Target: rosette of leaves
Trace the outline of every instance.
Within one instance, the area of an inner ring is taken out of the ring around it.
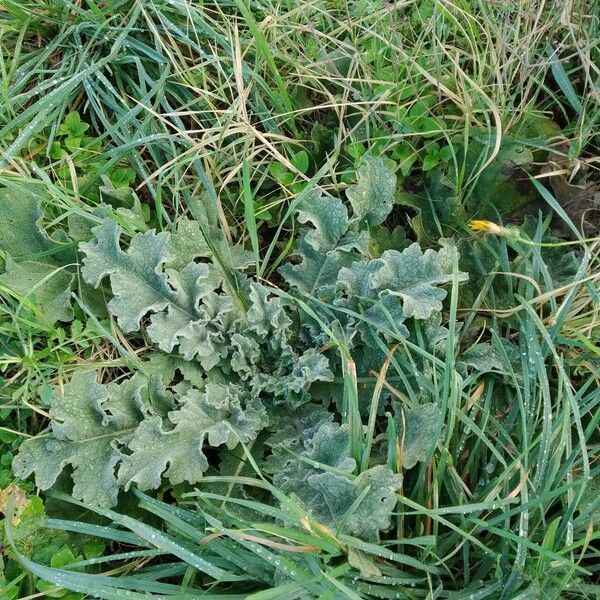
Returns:
[[[306,390],[312,381],[330,379],[332,375],[327,366],[327,359],[311,348],[297,350],[293,322],[286,312],[283,302],[266,287],[245,277],[241,271],[250,265],[249,254],[239,247],[228,247],[216,233],[212,241],[213,248],[208,248],[199,223],[182,219],[175,234],[148,232],[134,236],[126,251],[121,249],[119,227],[110,219],[94,229],[95,240],[80,246],[85,255],[82,273],[85,280],[96,287],[108,276],[113,296],[107,307],[125,333],[144,329],[147,336],[162,352],[172,354],[199,365],[208,380],[242,381],[256,395],[266,392],[293,404],[299,404],[307,400]],[[218,263],[197,261],[217,252],[220,257]]]
[[[86,282],[96,288],[108,281],[112,295],[107,307],[125,333],[142,330],[163,354],[161,372],[152,378],[143,374],[158,364],[155,356],[137,374],[121,383],[99,384],[95,373],[77,374],[61,389],[56,389],[52,398],[50,432],[24,442],[13,464],[14,472],[22,478],[34,473],[40,489],[50,488],[66,466],[72,467],[73,496],[93,504],[112,507],[116,502],[119,489],[135,484],[141,489],[156,489],[164,478],[172,484],[197,482],[209,466],[203,450],[206,446],[234,448],[239,442],[251,442],[268,423],[265,400],[296,406],[308,400],[308,389],[313,381],[332,379],[327,359],[312,348],[298,348],[294,342],[294,327],[281,301],[260,284],[248,280],[241,272],[249,263],[242,248],[225,246],[217,233],[211,240],[211,249],[200,229],[203,224],[182,219],[176,233],[150,231],[134,235],[126,249],[122,249],[120,227],[108,218],[92,230],[95,239],[79,246],[84,256],[82,274]],[[164,389],[176,369],[188,380],[186,384]],[[203,259],[216,251],[221,253],[218,265]]]
[[[267,426],[275,405],[292,412],[309,400],[312,383],[333,381],[330,359],[321,350],[323,338],[318,327],[314,336],[300,336],[299,319],[307,320],[289,296],[284,300],[269,288],[243,274],[252,263],[252,255],[239,246],[230,246],[207,206],[200,204],[196,221],[181,219],[175,232],[148,230],[123,241],[121,227],[108,218],[90,231],[94,238],[78,247],[83,257],[81,273],[88,286],[103,288],[109,297],[108,310],[124,333],[143,336],[156,349],[135,375],[118,383],[101,384],[97,373],[77,374],[62,388],[55,389],[51,404],[49,432],[23,442],[13,466],[20,478],[34,474],[39,488],[50,488],[64,469],[70,467],[74,497],[103,506],[115,505],[119,490],[134,484],[143,490],[158,488],[164,480],[173,485],[198,482],[209,466],[206,448],[233,448],[240,442],[251,442]],[[327,304],[331,310],[320,313],[330,328],[358,329],[354,348],[365,355],[372,339],[368,326],[405,334],[405,319],[427,320],[440,312],[446,292],[439,287],[452,279],[454,249],[446,242],[440,251],[422,251],[414,244],[401,252],[391,249],[372,261],[368,255],[369,228],[381,225],[391,209],[396,177],[380,159],[368,159],[358,173],[357,184],[348,189],[352,218],[342,201],[315,193],[300,209],[299,221],[314,225],[303,230],[297,250],[301,264],[284,266],[281,270],[291,287],[311,303]],[[378,472],[374,484],[366,473],[353,478],[354,463],[345,462],[344,482],[336,480],[340,495],[350,482],[359,498],[369,486],[386,488],[389,473]],[[343,461],[350,455],[341,445],[339,459]],[[175,373],[179,372],[185,381],[175,384]],[[295,493],[301,499],[308,496],[299,490]]]

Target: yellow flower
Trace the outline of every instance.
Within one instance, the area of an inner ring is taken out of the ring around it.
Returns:
[[[477,233],[490,233],[490,234],[502,236],[510,234],[510,231],[506,228],[498,225],[490,221],[486,220],[471,220],[468,224],[469,228],[473,231]]]

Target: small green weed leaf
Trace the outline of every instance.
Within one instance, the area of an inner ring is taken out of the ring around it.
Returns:
[[[64,118],[63,122],[58,129],[58,134],[68,136],[68,138],[81,138],[89,128],[89,124],[82,122],[79,113],[75,111],[72,111]]]
[[[386,219],[391,210],[396,188],[396,177],[393,170],[388,167],[384,159],[380,157],[367,157],[357,172],[357,183],[347,189],[346,193],[354,211],[354,218],[359,221],[363,220],[369,225],[379,225]]]
[[[300,172],[304,174],[308,171],[309,165],[309,158],[308,154],[305,150],[301,150],[296,152],[292,158],[291,162]]]
[[[409,175],[415,162],[417,161],[419,156],[417,151],[408,143],[404,143],[398,145],[392,152],[391,156],[398,164],[401,174],[405,177]]]
[[[451,160],[453,156],[454,150],[452,146],[451,145],[447,145],[442,148],[438,151],[438,156],[442,161],[447,162]]]
[[[366,153],[366,149],[363,143],[358,142],[354,142],[347,145],[346,150],[349,156],[355,159],[359,159]]]
[[[82,143],[82,139],[78,137],[72,137],[70,136],[64,139],[64,141],[66,148],[72,152],[74,152],[80,149]]]
[[[288,171],[281,163],[277,162],[272,162],[269,166],[269,172],[274,179],[281,185],[286,187],[290,185],[294,182],[295,178],[294,174]]]
[[[440,417],[440,410],[438,406],[432,403],[425,403],[414,409],[405,409],[395,404],[395,426],[402,450],[402,464],[405,469],[411,469],[419,462],[426,461],[438,441],[436,435],[438,431],[438,421]]]
[[[70,321],[73,317],[73,312],[71,306],[71,287],[74,277],[72,272],[58,268],[56,264],[51,264],[35,261],[28,261],[17,263],[7,254],[5,267],[7,271],[0,276],[0,283],[6,286],[33,304],[36,308],[37,315],[41,322],[52,325],[58,321]]]
[[[429,171],[436,167],[440,163],[440,159],[437,153],[435,154],[427,154],[424,159],[421,167],[423,172]]]
[[[123,167],[116,169],[110,173],[110,180],[114,186],[114,187],[118,189],[122,188],[126,188],[130,185],[135,181],[136,175],[134,170],[128,167]]]
[[[77,560],[71,549],[67,546],[63,546],[63,547],[53,554],[50,562],[50,566],[54,568],[60,568],[69,565]]]
[[[65,157],[67,153],[61,146],[60,142],[55,141],[51,144],[49,153],[50,157],[54,160],[59,160]]]
[[[84,544],[83,549],[84,555],[86,559],[90,559],[95,558],[102,556],[107,546],[100,540],[96,540],[92,539]]]

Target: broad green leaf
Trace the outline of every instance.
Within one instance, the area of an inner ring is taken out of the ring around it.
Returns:
[[[442,237],[451,235],[467,221],[465,209],[447,180],[441,176],[439,172],[434,171],[426,177],[424,190],[417,192],[400,191],[396,196],[396,203],[413,208],[419,213],[411,221],[411,225],[417,236],[418,241],[423,244],[429,245]]]
[[[191,262],[179,272],[167,268],[168,281],[170,286],[176,294],[176,301],[170,302],[165,310],[152,315],[147,331],[151,338],[162,351],[170,352],[180,342],[180,338],[189,335],[189,328],[191,321],[201,319],[199,302],[220,285],[219,279],[215,275],[215,271],[205,263],[196,264]],[[208,320],[208,316],[203,321],[204,325]]]
[[[16,260],[30,256],[45,253],[52,249],[53,244],[40,228],[39,223],[42,218],[41,204],[42,196],[37,186],[19,186],[0,189],[0,209],[2,216],[0,220],[0,250],[8,253]]]
[[[251,305],[247,313],[248,327],[259,335],[264,336],[271,334],[276,335],[288,330],[292,323],[292,321],[286,313],[283,304],[279,298],[271,296],[268,288],[253,282],[250,285],[250,297]]]
[[[375,288],[373,282],[374,276],[379,272],[382,263],[378,259],[369,262],[358,261],[347,267],[341,269],[338,276],[338,285],[345,295],[335,300],[336,305],[349,309],[365,319],[358,319],[354,326],[359,332],[364,343],[373,348],[379,347],[372,334],[381,331],[392,331],[397,332],[404,336],[408,336],[408,331],[404,323],[405,317],[400,300],[396,297],[379,293]]]
[[[71,287],[74,277],[73,273],[68,270],[62,269],[56,265],[32,260],[17,263],[7,254],[6,259],[6,272],[0,276],[0,284],[5,285],[37,307],[38,318],[42,321],[51,325],[58,321],[70,321],[74,318],[71,306]]]
[[[396,177],[392,169],[387,166],[383,158],[379,157],[367,157],[357,172],[357,183],[347,189],[346,193],[354,211],[354,219],[360,221],[364,220],[369,225],[379,225],[385,220],[391,211],[395,193],[396,183]]]
[[[157,234],[152,231],[134,236],[127,252],[121,250],[119,240],[121,234],[115,221],[108,219],[92,230],[97,238],[80,246],[85,255],[82,271],[85,281],[97,288],[105,276],[109,275],[114,296],[109,303],[109,309],[116,317],[124,332],[130,332],[139,329],[141,320],[147,313],[160,311],[166,308],[169,304],[177,302],[177,296],[168,284],[166,274],[161,271],[162,265],[167,261],[169,237],[165,232]],[[178,307],[185,311],[185,306],[182,304]]]
[[[242,246],[229,244],[223,233],[213,219],[206,216],[203,223],[205,233],[210,236],[210,245],[198,222],[183,218],[178,221],[177,230],[171,237],[170,245],[171,251],[167,266],[178,269],[184,267],[196,258],[208,258],[218,264],[221,260],[224,267],[233,271],[246,269],[254,264],[254,257],[252,252],[245,250]],[[206,209],[203,204],[198,203],[202,208],[201,216],[206,214]]]
[[[298,222],[303,223],[311,223],[315,229],[306,231],[304,240],[317,251],[324,252],[335,249],[348,228],[348,214],[346,208],[339,199],[323,196],[318,191],[302,203],[298,210]]]
[[[13,469],[16,475],[24,479],[35,472],[37,486],[44,490],[52,486],[67,464],[73,468],[73,496],[88,503],[111,507],[117,501],[118,485],[114,470],[121,457],[115,443],[131,436],[144,415],[145,409],[141,402],[140,389],[144,384],[142,378],[135,378],[121,385],[113,384],[106,386],[98,384],[94,373],[76,373],[63,390],[57,389],[53,395],[50,413],[52,417],[52,433],[28,439],[21,446],[13,462]]]
[[[220,360],[226,357],[229,351],[227,339],[235,330],[234,321],[233,302],[232,297],[224,293],[218,294],[214,292],[210,292],[202,299],[202,303],[196,312],[196,318],[192,321],[188,316],[188,324],[177,332],[179,343],[179,351],[186,360],[197,359],[204,369],[208,371],[219,364]],[[155,334],[156,330],[148,331]]]
[[[353,261],[353,256],[350,252],[332,251],[325,253],[318,252],[303,237],[299,242],[295,253],[301,257],[301,262],[295,265],[288,263],[282,266],[279,271],[288,284],[305,294],[323,299],[333,299],[335,292],[336,282],[338,273],[343,266],[349,266]]]
[[[294,455],[298,455],[304,452],[313,445],[312,441],[317,431],[324,425],[332,425],[334,415],[326,410],[321,404],[309,404],[300,411],[293,411],[286,407],[278,407],[273,410],[273,415],[280,424],[277,430],[273,431],[266,443],[275,450],[267,459],[266,466],[267,473],[279,473]],[[349,462],[349,468],[354,469],[355,462]],[[347,432],[342,435],[347,439]],[[344,444],[348,443],[348,439]]]
[[[181,399],[182,407],[168,414],[171,425],[156,416],[141,423],[128,445],[131,454],[124,457],[119,472],[119,483],[127,489],[133,482],[142,490],[155,489],[160,486],[163,474],[173,484],[198,482],[208,467],[208,461],[203,451],[204,445],[217,446],[224,445],[231,450],[241,441],[246,443],[254,439],[267,422],[264,408],[258,400],[246,403],[242,400],[241,390],[235,386],[209,383],[203,392],[193,389]]]
[[[402,449],[402,464],[404,469],[411,469],[420,461],[426,461],[438,441],[436,437],[438,430],[438,421],[440,417],[440,410],[438,406],[432,403],[425,403],[414,409],[405,409],[396,403],[395,410],[396,429]]]
[[[114,296],[107,306],[125,332],[139,330],[143,317],[152,312],[147,330],[150,337],[163,351],[170,352],[178,345],[180,353],[189,361],[198,356],[205,370],[209,370],[221,360],[215,342],[225,354],[224,337],[233,326],[234,314],[238,312],[229,294],[215,292],[223,283],[222,271],[211,264],[190,262],[180,270],[169,266],[182,264],[181,254],[188,258],[206,251],[201,247],[195,251],[189,246],[181,246],[179,233],[172,237],[166,232],[157,234],[153,231],[134,235],[127,250],[121,250],[119,227],[108,219],[93,230],[97,239],[80,246],[86,255],[82,271],[85,280],[97,287],[108,274]],[[231,252],[228,257],[230,268],[237,260]],[[241,269],[245,264],[243,260],[236,265]]]
[[[389,528],[391,515],[396,503],[395,493],[403,480],[385,466],[378,466],[361,473],[357,478],[350,475],[357,464],[349,455],[350,447],[349,431],[347,427],[325,422],[320,425],[312,438],[303,440],[304,451],[278,463],[278,468],[274,475],[274,484],[300,501],[317,521],[332,529],[370,541],[378,541],[380,530]],[[285,457],[285,450],[275,451]]]
[[[387,466],[379,465],[362,472],[353,482],[356,498],[362,498],[356,507],[344,516],[343,532],[367,541],[375,542],[379,541],[379,532],[387,530],[391,524],[391,518],[397,502],[396,493],[402,483],[402,477],[392,472]]]
[[[502,345],[504,348],[504,352],[499,351],[495,346],[487,342],[475,344],[462,353],[460,357],[461,364],[474,369],[479,372],[484,373],[489,372],[510,373],[510,362],[514,362],[519,360],[519,352],[518,348],[508,340],[502,340]]]
[[[187,361],[184,358],[174,354],[168,354],[156,351],[149,354],[148,358],[149,368],[151,372],[159,377],[165,386],[170,384],[176,379],[176,373],[180,373],[184,380],[197,387],[202,387],[204,383],[204,371],[198,363]]]
[[[56,389],[51,402],[51,432],[25,440],[13,462],[13,470],[17,476],[25,478],[34,473],[38,487],[44,490],[52,487],[63,470],[70,465],[72,469],[73,488],[72,494],[75,498],[91,504],[106,507],[116,504],[119,489],[135,483],[142,489],[155,489],[161,484],[163,473],[174,484],[185,482],[196,483],[209,466],[203,450],[206,446],[234,448],[240,442],[248,443],[268,424],[266,413],[260,399],[244,394],[241,387],[230,384],[208,383],[202,392],[192,388],[176,403],[161,383],[137,375],[118,384],[99,385],[95,373],[76,373],[63,389]]]
[[[52,325],[57,321],[70,321],[73,317],[71,306],[71,288],[74,280],[75,258],[69,239],[64,234],[55,240],[48,237],[41,229],[39,224],[42,218],[41,203],[44,195],[38,186],[21,185],[13,187],[0,189],[0,209],[2,216],[0,223],[0,252],[4,253],[4,273],[0,275],[0,283],[25,298],[36,307],[37,318],[43,323]]]
[[[374,226],[369,229],[369,254],[373,257],[378,257],[386,250],[392,249],[400,251],[407,247],[410,243],[406,236],[406,233],[403,227],[398,226],[391,230],[384,226]]]
[[[452,253],[457,250],[447,242],[443,242],[442,248],[437,252],[430,249],[423,252],[416,243],[401,252],[391,250],[385,251],[379,261],[380,267],[372,278],[372,286],[382,294],[388,294],[401,297],[403,310],[406,318],[413,317],[419,319],[428,319],[433,313],[442,310],[442,301],[446,296],[446,291],[436,286],[452,282]],[[458,272],[458,281],[467,281],[467,274]]]
[[[534,157],[528,145],[515,141],[502,142],[500,150],[494,161],[479,174],[467,204],[466,209],[469,216],[474,215],[479,219],[489,219],[496,220],[498,215],[503,216],[531,202],[536,197],[525,170],[533,163]],[[482,151],[490,154],[494,140],[481,139],[481,143],[473,141],[468,149],[467,160],[468,164],[472,164]]]

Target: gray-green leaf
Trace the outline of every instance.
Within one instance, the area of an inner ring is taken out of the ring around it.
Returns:
[[[402,449],[402,464],[405,469],[411,469],[419,462],[423,462],[427,460],[432,450],[439,440],[437,436],[440,414],[440,410],[438,406],[432,403],[425,403],[414,409],[404,409],[404,415],[400,406],[396,404],[396,426]]]
[[[396,177],[393,170],[386,165],[384,159],[380,157],[367,157],[357,172],[357,183],[347,189],[346,193],[354,211],[354,219],[358,221],[364,220],[369,225],[379,225],[385,220],[391,211],[394,199],[396,184]]]
[[[169,412],[169,419],[174,428],[157,417],[143,421],[128,445],[131,454],[125,457],[119,471],[119,481],[126,489],[134,482],[143,490],[159,488],[163,474],[174,484],[185,482],[192,483],[198,482],[208,467],[208,461],[203,451],[204,444],[215,447],[223,445],[232,450],[240,441],[246,443],[255,438],[258,433],[267,423],[266,412],[258,399],[245,402],[237,385],[208,383],[203,393],[193,388],[180,400],[184,403],[178,410]]]
[[[153,231],[134,236],[127,252],[121,250],[119,242],[120,233],[117,223],[109,219],[93,229],[96,239],[80,246],[85,255],[82,273],[85,281],[97,288],[105,276],[109,275],[114,296],[109,303],[109,308],[116,317],[123,331],[130,332],[139,329],[141,319],[149,312],[156,312],[164,309],[172,302],[176,301],[176,294],[168,284],[166,275],[161,270],[162,265],[167,261],[169,237],[165,232],[157,234]]]
[[[104,386],[97,383],[95,373],[76,373],[63,389],[55,389],[51,405],[52,433],[28,439],[21,446],[13,462],[13,469],[16,475],[25,478],[35,472],[37,486],[44,490],[51,487],[66,466],[72,465],[73,496],[85,502],[102,506],[113,506],[117,501],[118,486],[114,470],[122,455],[115,445],[132,434],[145,413],[141,403],[140,388],[145,384],[142,378],[134,378],[121,385]]]
[[[303,223],[311,223],[315,229],[308,230],[305,236],[305,241],[313,247],[316,251],[325,252],[335,249],[348,228],[348,213],[346,208],[339,199],[330,197],[323,197],[320,192],[311,196],[302,203],[298,211],[298,222]]]
[[[450,257],[452,249],[447,243],[439,252],[429,249],[423,252],[416,243],[401,252],[390,250],[384,252],[379,262],[381,268],[373,275],[372,286],[382,294],[389,294],[401,297],[405,318],[413,317],[419,319],[428,319],[433,313],[442,309],[442,302],[447,294],[445,290],[438,287],[452,281],[452,261]],[[468,277],[466,273],[458,272],[458,281],[465,281]]]

